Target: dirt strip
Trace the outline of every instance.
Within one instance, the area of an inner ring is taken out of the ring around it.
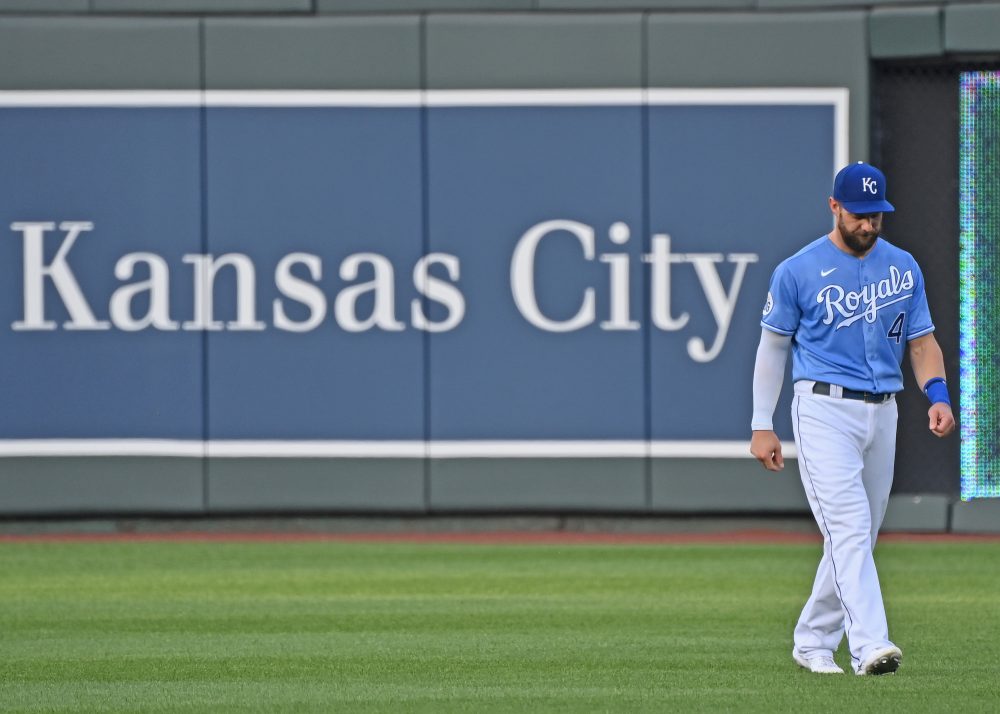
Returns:
[[[517,532],[513,531],[428,533],[424,532],[321,533],[315,532],[201,532],[197,531],[90,533],[0,534],[0,543],[19,543],[160,542],[315,542],[319,541],[484,544],[488,545],[521,544],[593,545],[620,544],[820,544],[820,535],[765,529],[755,529],[710,533],[675,533],[553,532]],[[880,542],[932,542],[936,543],[999,542],[1000,534],[894,533],[880,534]]]

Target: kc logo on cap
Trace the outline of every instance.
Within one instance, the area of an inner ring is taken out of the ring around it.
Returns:
[[[833,196],[844,208],[852,213],[860,215],[895,211],[894,206],[886,200],[885,191],[886,182],[884,174],[877,168],[869,164],[860,161],[840,169],[834,180]]]

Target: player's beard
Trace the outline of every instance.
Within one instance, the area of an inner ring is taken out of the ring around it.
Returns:
[[[860,230],[854,232],[848,231],[841,216],[838,220],[838,228],[842,239],[845,245],[857,256],[863,256],[872,248],[878,236],[878,231],[869,232]]]

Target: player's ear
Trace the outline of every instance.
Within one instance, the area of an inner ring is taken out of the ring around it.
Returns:
[[[836,215],[838,213],[839,205],[838,201],[832,197],[829,197],[828,202],[829,200],[829,206],[832,213]]]

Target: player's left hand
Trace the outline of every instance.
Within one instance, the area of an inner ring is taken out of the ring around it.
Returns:
[[[929,420],[929,428],[933,434],[939,437],[944,437],[951,433],[955,428],[955,420],[950,406],[943,402],[937,402],[931,406],[928,412]]]

